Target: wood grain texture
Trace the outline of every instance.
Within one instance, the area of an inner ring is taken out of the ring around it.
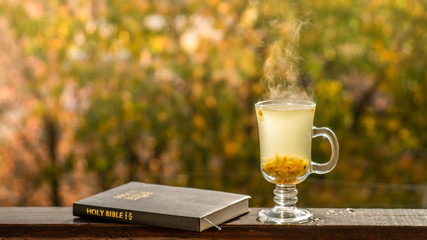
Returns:
[[[136,239],[165,239],[172,238],[177,239],[181,238],[202,239],[275,239],[356,239],[427,239],[427,209],[310,209],[314,215],[313,220],[305,224],[293,225],[275,225],[263,224],[256,220],[260,208],[252,208],[250,213],[237,218],[221,225],[222,231],[217,231],[214,227],[201,233],[145,226],[103,222],[90,220],[72,216],[72,209],[68,207],[15,207],[9,208],[0,206],[0,238],[40,238],[55,238],[70,239],[74,238],[89,239],[97,238]]]

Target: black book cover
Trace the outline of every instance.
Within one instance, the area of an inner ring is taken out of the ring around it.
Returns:
[[[130,182],[118,187],[108,190],[78,201],[73,204],[73,215],[78,216],[136,224],[141,224],[187,230],[196,231],[200,232],[215,225],[217,225],[248,212],[249,212],[248,203],[250,196],[224,192],[191,188],[152,184],[137,182]]]

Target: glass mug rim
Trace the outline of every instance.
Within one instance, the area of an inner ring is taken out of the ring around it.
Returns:
[[[271,100],[266,100],[258,101],[254,106],[258,109],[264,109],[280,111],[292,110],[301,109],[311,109],[316,107],[316,103],[314,101],[305,99],[269,99]]]

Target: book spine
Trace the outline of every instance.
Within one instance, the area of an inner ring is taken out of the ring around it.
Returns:
[[[126,210],[117,209],[109,208],[105,208],[93,206],[89,206],[80,204],[73,204],[73,215],[76,216],[106,220],[112,221],[116,221],[128,223],[139,224],[144,224],[142,223],[138,223],[136,220],[135,216],[135,212]]]
[[[176,216],[157,214],[112,208],[107,208],[95,206],[91,206],[82,204],[74,203],[73,206],[73,215],[76,216],[84,217],[109,221],[113,221],[125,223],[144,225],[149,225],[161,227],[165,227],[179,229],[194,231],[201,231],[200,226],[200,218],[191,218]]]

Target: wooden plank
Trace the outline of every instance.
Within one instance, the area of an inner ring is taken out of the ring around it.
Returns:
[[[221,225],[223,230],[217,231],[214,227],[201,233],[136,225],[99,222],[72,216],[72,209],[68,207],[55,208],[51,207],[22,207],[0,208],[0,238],[109,238],[149,238],[153,239],[176,238],[210,239],[214,238],[231,239],[247,239],[251,238],[264,239],[365,239],[427,239],[427,209],[310,209],[314,214],[314,220],[308,223],[296,225],[275,225],[263,224],[257,221],[258,208],[253,208],[251,212]]]
[[[344,209],[318,209],[309,209],[313,214],[313,221],[308,222],[300,225],[321,226],[399,226],[422,226],[427,227],[427,209],[354,209],[350,208]],[[255,225],[263,224],[257,220],[258,213],[262,208],[253,208],[249,215],[236,221],[231,222],[228,224],[235,224],[240,225],[244,224]]]
[[[422,226],[427,227],[427,209],[310,209],[314,215],[314,221],[299,225],[333,226]],[[94,223],[93,220],[88,220],[81,218],[72,216],[72,209],[68,207],[0,207],[0,224],[81,224]],[[252,208],[250,213],[239,218],[234,219],[226,224],[231,226],[236,225],[264,225],[257,220],[258,211],[262,208]]]

